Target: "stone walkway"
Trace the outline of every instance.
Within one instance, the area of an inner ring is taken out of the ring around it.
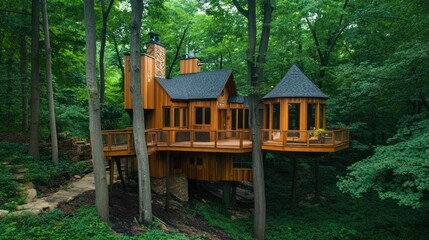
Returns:
[[[68,202],[74,199],[75,197],[84,192],[95,189],[94,182],[94,178],[93,173],[89,173],[80,179],[65,186],[62,186],[60,190],[48,196],[40,198],[36,198],[30,202],[26,203],[27,204],[17,206],[17,212],[29,212],[34,214],[38,214],[43,211],[52,210],[56,208],[60,202]]]

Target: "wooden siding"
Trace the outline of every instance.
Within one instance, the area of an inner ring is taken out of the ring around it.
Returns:
[[[180,62],[180,74],[184,74],[195,73],[200,72],[200,68],[199,64],[200,62],[198,58],[189,58],[187,59],[181,59]]]
[[[252,181],[252,170],[249,168],[233,168],[233,159],[231,154],[217,153],[218,154],[210,153],[198,153],[176,152],[172,151],[170,154],[170,171],[171,175],[180,174],[186,175],[188,179],[192,179],[206,181]],[[151,177],[161,178],[166,176],[166,163],[168,155],[166,152],[161,152],[154,155],[154,158],[150,161]]]
[[[142,90],[141,90],[143,105],[144,109],[154,109],[155,105],[154,82],[155,62],[154,58],[145,54],[140,55],[141,66],[140,64],[141,76],[141,84]],[[132,109],[131,83],[130,80],[130,56],[125,54],[125,64],[124,68],[125,72],[124,87],[124,109]]]

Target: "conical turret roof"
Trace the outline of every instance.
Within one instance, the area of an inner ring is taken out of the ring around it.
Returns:
[[[328,98],[328,96],[323,93],[312,81],[308,79],[300,69],[294,64],[288,71],[280,83],[267,94],[262,99],[277,98],[304,97],[309,98]]]

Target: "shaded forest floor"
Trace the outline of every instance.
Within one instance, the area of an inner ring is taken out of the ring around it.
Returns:
[[[202,216],[198,215],[192,210],[196,202],[200,202],[216,200],[216,196],[207,191],[199,191],[199,194],[193,194],[189,203],[180,202],[176,199],[170,199],[170,209],[166,212],[165,205],[165,196],[152,193],[152,203],[153,213],[156,219],[155,221],[163,231],[170,232],[181,232],[192,238],[197,236],[204,237],[204,239],[232,239],[229,235],[220,229],[211,226]],[[131,236],[142,234],[144,230],[138,223],[138,190],[136,185],[127,185],[125,192],[122,188],[120,183],[115,183],[113,189],[110,210],[110,218],[111,228],[117,233]],[[88,191],[76,197],[73,201],[66,203],[59,204],[59,209],[68,214],[72,214],[83,204],[93,205],[95,201],[95,191]]]

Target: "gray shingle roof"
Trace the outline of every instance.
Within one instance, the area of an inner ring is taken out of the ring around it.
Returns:
[[[249,99],[245,96],[230,96],[228,100],[228,103],[233,103],[244,104],[245,107],[249,107],[248,100]]]
[[[171,98],[171,99],[176,100],[216,99],[220,95],[232,73],[232,70],[220,70],[216,71],[212,71],[202,72],[187,74],[182,74],[177,76],[172,79],[156,78],[158,82]]]
[[[296,65],[293,65],[288,71],[280,83],[276,85],[276,87],[263,97],[263,99],[289,97],[328,98],[328,96],[323,93],[315,84],[308,79]]]

